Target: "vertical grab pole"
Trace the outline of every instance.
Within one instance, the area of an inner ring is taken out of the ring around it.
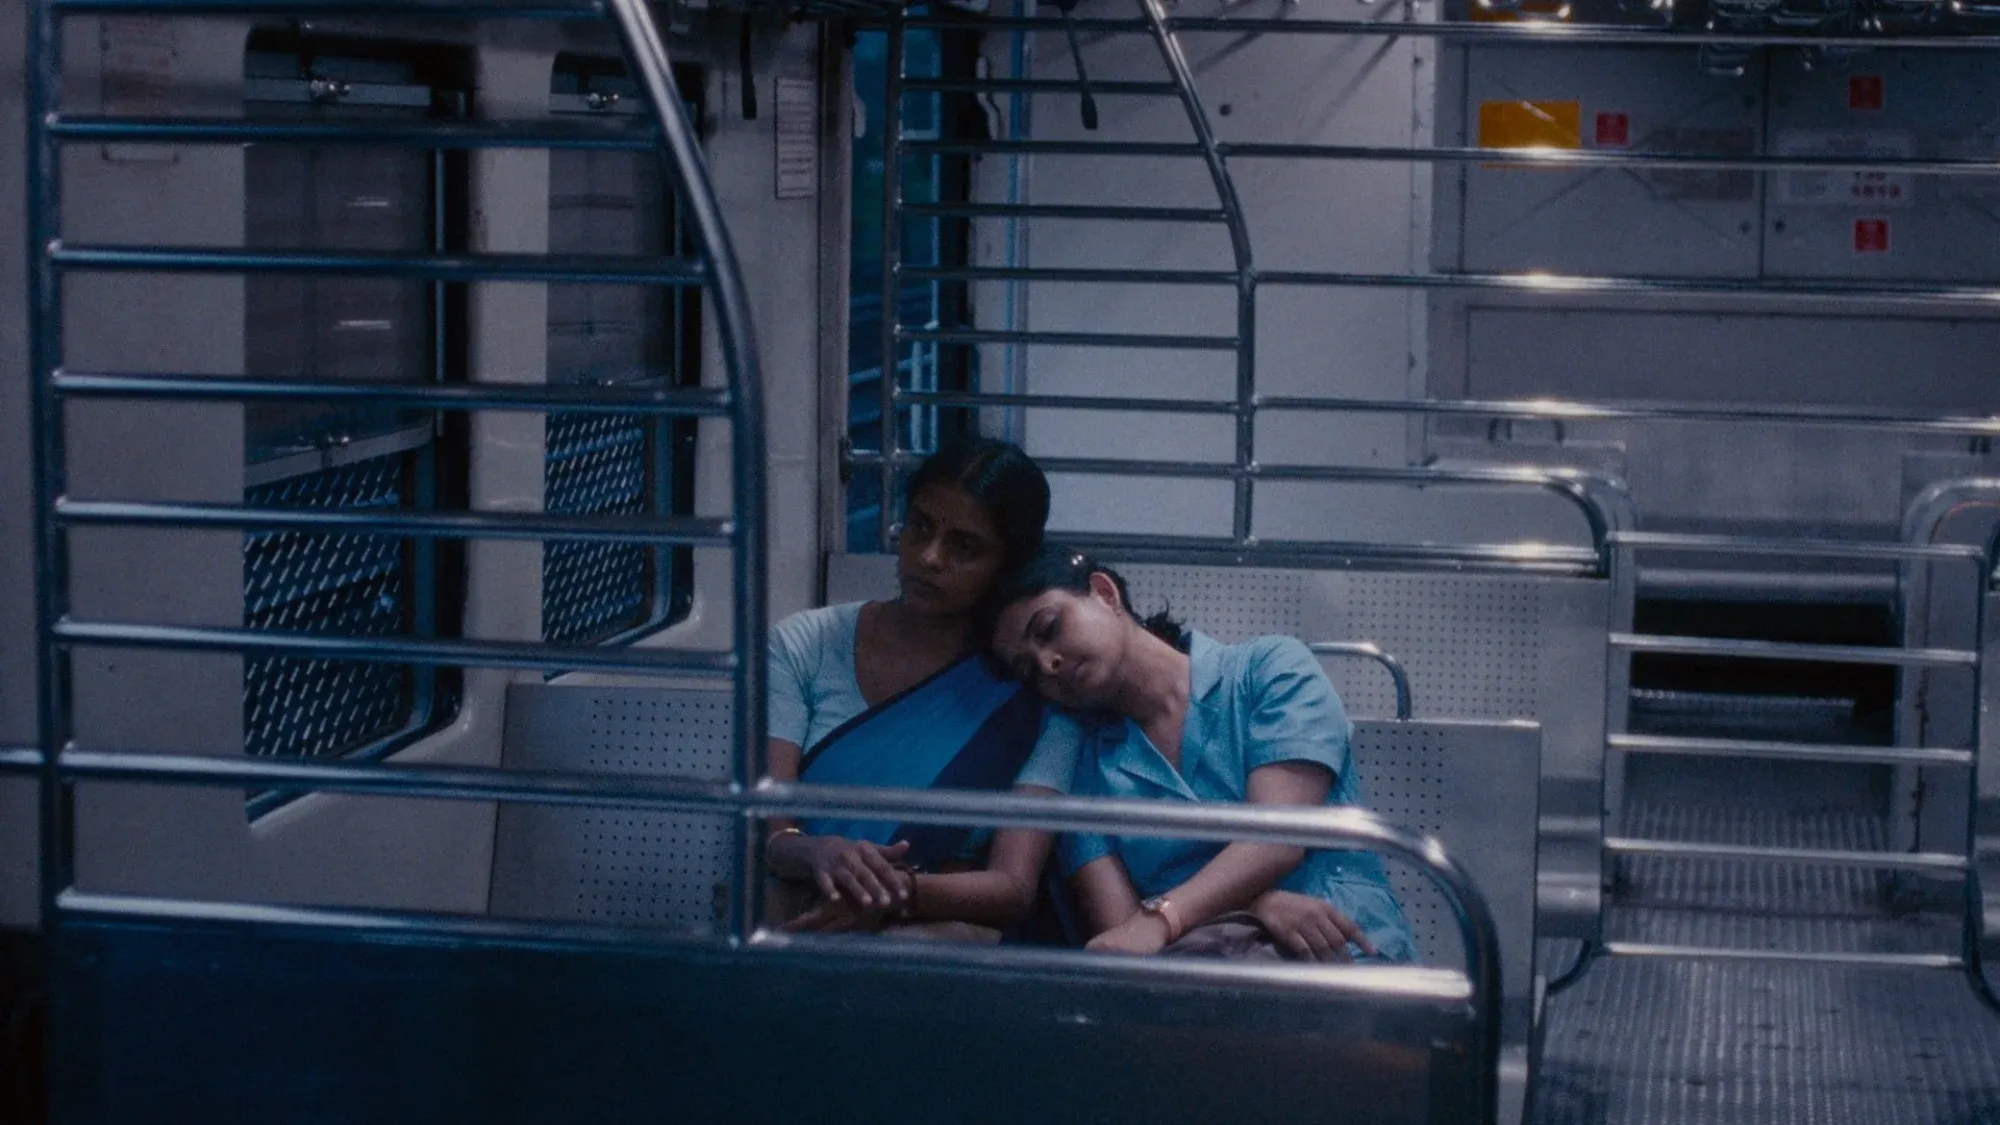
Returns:
[[[733,627],[736,662],[734,710],[737,745],[734,780],[739,793],[760,782],[765,772],[766,730],[765,701],[767,601],[764,426],[761,375],[748,298],[706,164],[681,101],[666,49],[645,0],[606,0],[637,75],[652,106],[702,248],[729,387],[732,463]],[[741,863],[731,899],[731,936],[739,941],[754,932],[762,916],[762,839],[746,809],[736,820]]]
[[[65,447],[62,404],[52,382],[61,362],[61,286],[50,252],[60,233],[60,152],[48,126],[48,117],[57,110],[61,69],[59,18],[49,0],[28,0],[28,150],[26,155],[29,336],[34,524],[38,734],[41,751],[39,891],[40,919],[45,939],[56,934],[61,898],[72,881],[74,839],[70,799],[61,774],[60,755],[70,736],[66,659],[56,640],[56,627],[66,610],[67,575],[66,543],[53,511],[66,488]]]
[[[894,498],[900,442],[896,413],[898,335],[900,316],[900,270],[903,194],[901,175],[906,12],[898,5],[890,15],[886,53],[886,79],[883,146],[884,150],[882,233],[883,246],[881,327],[880,331],[881,367],[878,388],[880,440],[878,536],[881,551],[894,550],[893,533],[896,524]]]
[[[1964,924],[1962,939],[1962,961],[1969,984],[1977,997],[1990,1009],[2000,1013],[2000,1002],[1987,978],[1983,957],[1985,938],[1985,900],[1988,895],[2000,894],[2000,887],[1983,887],[1980,878],[1983,866],[1980,861],[1981,765],[1983,743],[1986,642],[1987,627],[1986,603],[1993,571],[1994,553],[1991,548],[1973,561],[1973,622],[1974,648],[1980,659],[1972,665],[1972,760],[1967,783],[1969,795],[1964,848],[1969,864],[1962,885]]]
[[[1231,238],[1237,273],[1237,323],[1235,416],[1236,426],[1232,539],[1239,546],[1252,541],[1255,446],[1256,379],[1255,362],[1257,278],[1245,214],[1210,122],[1195,86],[1192,71],[1168,18],[1163,0],[1140,0],[1153,36],[1171,75],[1214,184]]]

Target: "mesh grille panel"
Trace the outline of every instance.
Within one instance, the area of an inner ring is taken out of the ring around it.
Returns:
[[[647,510],[652,446],[645,417],[621,415],[551,415],[546,430],[545,509],[554,514],[642,514]],[[593,642],[644,624],[653,612],[655,583],[652,550],[644,546],[553,541],[544,545],[543,630],[545,640],[573,643]]]
[[[283,532],[247,535],[245,550],[246,624],[248,628],[358,636],[393,636],[404,632],[410,587],[405,555],[397,538],[377,535],[334,535]],[[251,657],[245,661],[245,752],[257,756],[328,757],[387,736],[407,722],[414,703],[414,679],[408,667],[277,657]],[[247,490],[246,503],[255,506],[360,510],[404,507],[403,456],[396,455],[287,479]]]

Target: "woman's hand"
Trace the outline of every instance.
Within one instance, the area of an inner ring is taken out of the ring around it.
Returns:
[[[1377,952],[1359,926],[1323,899],[1281,890],[1270,890],[1255,899],[1248,908],[1285,951],[1300,959],[1349,963],[1353,959],[1346,947],[1350,939],[1369,955]]]
[[[1093,951],[1142,955],[1157,954],[1168,944],[1168,922],[1157,914],[1145,911],[1134,913],[1123,922],[1091,939],[1085,948]]]
[[[847,899],[835,900],[823,898],[810,909],[779,928],[780,932],[832,934],[855,933],[874,933],[880,931],[892,913],[887,908],[864,908]]]
[[[820,894],[829,903],[848,902],[862,910],[888,910],[907,905],[912,891],[912,879],[898,865],[911,846],[906,840],[885,847],[869,842],[831,836],[805,837],[805,860]]]

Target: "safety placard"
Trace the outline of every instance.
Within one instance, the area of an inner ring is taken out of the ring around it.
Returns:
[[[1582,120],[1581,103],[1577,101],[1486,101],[1479,104],[1478,123],[1478,144],[1484,148],[1539,148],[1578,149],[1582,147]]]
[[[1600,111],[1595,116],[1594,142],[1597,148],[1625,148],[1631,145],[1631,116],[1626,112]]]
[[[1890,249],[1890,223],[1888,218],[1857,218],[1853,228],[1853,250],[1858,255],[1887,254]]]
[[[1801,169],[1779,175],[1779,203],[1797,207],[1832,207],[1907,208],[1915,203],[1915,177],[1909,173],[1860,169],[1838,170]],[[1777,155],[1862,160],[1910,159],[1914,154],[1914,141],[1910,132],[1891,130],[1792,130],[1779,133],[1776,139]]]
[[[1850,76],[1848,83],[1848,109],[1856,111],[1882,111],[1886,104],[1886,83],[1882,74]]]

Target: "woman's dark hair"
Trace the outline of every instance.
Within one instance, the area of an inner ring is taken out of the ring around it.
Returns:
[[[911,499],[933,484],[953,484],[962,488],[992,516],[1002,538],[1005,552],[1003,571],[1019,567],[1041,547],[1050,503],[1050,490],[1042,470],[1026,452],[1011,442],[975,435],[946,441],[938,451],[923,461],[909,479],[904,495]]]
[[[1091,574],[1101,573],[1110,579],[1127,614],[1149,632],[1172,645],[1180,646],[1186,632],[1167,607],[1147,617],[1140,617],[1133,606],[1128,584],[1122,575],[1079,550],[1052,542],[1043,545],[1025,564],[1003,576],[996,592],[995,605],[1002,608],[1022,599],[1034,597],[1051,590],[1061,590],[1080,595],[1088,594]]]

